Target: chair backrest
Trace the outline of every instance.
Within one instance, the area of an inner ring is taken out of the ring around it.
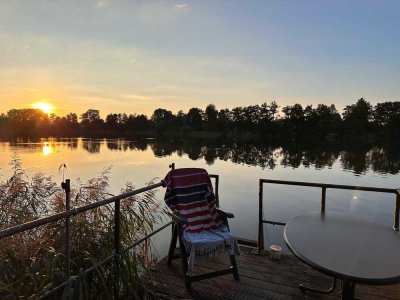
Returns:
[[[174,212],[178,213],[187,219],[188,221],[184,230],[189,233],[196,233],[216,229],[223,224],[216,210],[216,203],[210,178],[206,170],[198,168],[182,168],[171,170],[166,176],[164,180],[166,185],[166,192],[164,200],[169,208]]]

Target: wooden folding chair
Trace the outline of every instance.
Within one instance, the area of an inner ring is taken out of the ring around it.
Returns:
[[[185,168],[171,170],[164,179],[166,187],[165,201],[171,212],[171,216],[173,220],[173,232],[168,255],[168,264],[171,265],[174,258],[181,257],[186,287],[190,291],[192,282],[227,274],[233,274],[234,280],[239,280],[239,277],[235,254],[239,254],[239,250],[236,238],[229,231],[228,218],[234,218],[233,214],[228,212],[223,211],[217,207],[209,175],[204,169],[192,168]],[[199,257],[206,256],[225,251],[229,254],[231,265],[229,268],[201,274],[197,275],[188,275],[188,271],[195,260]],[[173,255],[176,247],[177,240],[179,240],[180,256]],[[210,241],[204,244],[204,237],[209,237]],[[201,237],[201,243],[195,239]]]

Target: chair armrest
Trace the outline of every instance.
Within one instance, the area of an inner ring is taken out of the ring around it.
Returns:
[[[174,212],[168,212],[168,213],[174,221],[181,225],[186,224],[188,223],[187,219],[178,213]]]
[[[229,218],[234,218],[234,214],[230,212],[225,211],[218,207],[216,209],[218,213],[224,217]]]

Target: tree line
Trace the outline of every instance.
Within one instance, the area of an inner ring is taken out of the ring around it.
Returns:
[[[181,110],[175,114],[165,108],[157,108],[150,117],[143,114],[109,113],[103,120],[98,109],[89,109],[79,116],[74,112],[61,117],[53,114],[48,115],[38,109],[11,109],[6,113],[0,114],[0,137],[26,137],[39,136],[44,137],[51,136],[60,137],[89,136],[103,137],[120,136],[151,136],[204,137],[211,136],[236,141],[264,140],[270,138],[286,140],[316,138],[338,139],[344,137],[353,137],[372,138],[377,137],[396,138],[400,137],[400,102],[385,102],[379,103],[373,106],[362,97],[353,104],[347,105],[340,114],[334,104],[329,105],[319,104],[315,107],[308,105],[304,107],[300,104],[284,106],[279,110],[278,104],[274,101],[261,104],[218,110],[214,104],[209,104],[204,110],[194,107],[185,113]],[[203,134],[212,132],[216,135]]]

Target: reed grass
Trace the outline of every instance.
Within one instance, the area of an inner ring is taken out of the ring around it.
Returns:
[[[114,206],[110,204],[77,215],[71,218],[71,278],[67,282],[67,275],[65,268],[65,222],[59,221],[8,237],[0,240],[0,299],[37,299],[45,296],[50,299],[109,299],[114,298],[141,299],[146,297],[140,281],[141,274],[150,266],[154,265],[155,259],[152,255],[150,242],[146,241],[130,251],[123,253],[118,260],[118,268],[116,273],[114,259],[109,259],[107,263],[98,264],[106,258],[114,255]],[[19,157],[15,156],[10,163],[13,173],[9,179],[0,179],[0,230],[65,210],[65,194],[53,178],[39,173],[29,177],[23,168]],[[161,223],[165,214],[164,207],[156,198],[156,190],[151,190],[139,195],[133,196],[121,201],[121,249],[125,249],[139,239],[152,232],[156,223]],[[110,168],[106,168],[98,175],[86,181],[75,180],[71,187],[71,207],[77,207],[110,197]],[[121,189],[121,193],[136,189],[132,183],[128,183]],[[66,281],[65,287],[49,294],[53,289]],[[115,295],[114,288],[117,283],[119,292]],[[84,272],[90,267],[94,267],[92,272]]]

